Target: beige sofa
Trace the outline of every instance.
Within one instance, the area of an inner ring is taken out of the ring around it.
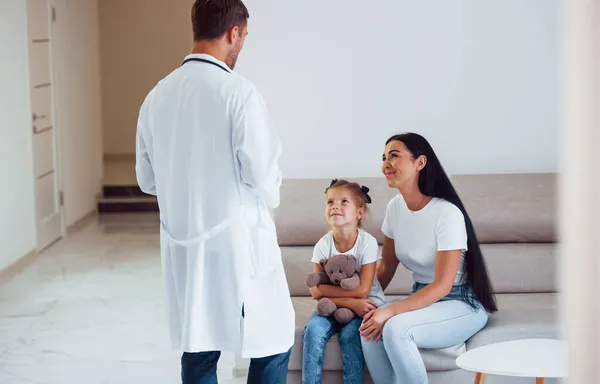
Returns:
[[[422,350],[430,383],[448,384],[473,382],[474,374],[458,369],[455,364],[456,357],[465,351],[494,342],[526,338],[558,338],[557,322],[556,243],[556,174],[506,174],[502,175],[455,175],[452,180],[476,228],[497,297],[499,311],[491,316],[486,327],[463,345],[440,350]],[[305,282],[306,275],[312,268],[310,261],[314,244],[328,230],[324,216],[324,191],[330,180],[317,179],[309,180],[290,179],[283,183],[281,193],[281,205],[274,213],[284,264],[295,309],[297,326],[296,339],[289,365],[288,383],[301,383],[302,347],[302,332],[305,324],[315,307],[315,302],[309,297]],[[353,179],[371,188],[370,216],[365,223],[365,228],[382,242],[383,238],[380,228],[387,203],[398,191],[388,188],[384,178]],[[323,377],[323,383],[342,383],[340,349],[335,335],[326,346]],[[413,282],[410,273],[401,266],[385,293],[387,300],[409,294]],[[530,382],[520,379],[489,376],[486,383],[523,383]],[[248,361],[237,359],[234,370],[236,377],[247,372]],[[371,382],[366,368],[365,382]]]

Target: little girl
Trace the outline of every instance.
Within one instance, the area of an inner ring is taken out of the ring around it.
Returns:
[[[331,226],[331,230],[319,240],[314,249],[312,260],[315,272],[323,271],[318,261],[340,254],[354,255],[357,261],[357,271],[360,276],[360,286],[354,290],[346,290],[338,286],[330,285],[320,285],[309,290],[315,300],[326,297],[332,300],[337,306],[351,309],[359,316],[343,326],[339,326],[333,317],[324,317],[315,312],[308,321],[303,333],[303,360],[302,375],[304,384],[321,384],[325,344],[335,332],[339,330],[339,342],[342,354],[343,374],[343,382],[347,384],[362,383],[364,366],[359,328],[363,317],[368,313],[384,304],[384,294],[376,276],[376,263],[381,258],[377,241],[374,237],[360,228],[362,219],[367,211],[367,206],[371,201],[368,188],[345,180],[333,180],[330,187],[326,189],[326,203],[325,212],[327,221]]]

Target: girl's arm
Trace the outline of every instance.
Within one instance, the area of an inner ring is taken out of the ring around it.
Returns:
[[[347,308],[351,310],[356,313],[359,317],[364,318],[367,314],[373,310],[377,309],[376,304],[370,300],[366,299],[344,298],[333,298],[332,300],[338,307],[343,308]]]
[[[386,236],[385,235],[382,250],[382,259],[378,267],[377,273],[378,279],[382,287],[384,292],[391,281],[396,271],[399,264],[399,261],[395,253],[395,245],[394,240]]]
[[[366,299],[371,289],[375,275],[376,269],[376,263],[374,262],[362,266],[360,272],[360,284],[358,288],[353,290],[347,290],[338,286],[332,285],[320,285],[316,288],[321,297],[325,296],[331,299],[332,297],[345,298]]]
[[[352,309],[355,304],[359,302],[360,299],[350,298],[330,298],[331,302],[332,300],[336,306],[341,307]]]
[[[347,308],[358,314],[361,318],[371,311],[377,308],[375,303],[370,300],[365,299],[361,299],[349,297],[333,297],[329,299],[337,306],[343,308]],[[310,289],[314,299],[318,300],[320,295],[318,287],[314,287]],[[320,272],[323,270],[319,264],[314,264],[314,272]],[[321,287],[325,287],[325,285],[321,285]]]

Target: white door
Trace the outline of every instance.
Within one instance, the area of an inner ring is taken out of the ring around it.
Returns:
[[[53,71],[51,49],[51,38],[52,8],[48,0],[27,0],[30,86],[32,117],[33,151],[33,159],[35,183],[35,199],[37,239],[37,250],[43,250],[63,236],[62,209],[62,197],[59,191],[56,142],[57,143],[54,113],[53,90]]]

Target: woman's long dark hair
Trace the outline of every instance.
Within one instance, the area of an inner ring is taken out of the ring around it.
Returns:
[[[467,243],[468,249],[466,253],[463,268],[463,283],[466,289],[462,289],[462,296],[471,306],[475,305],[469,293],[470,290],[487,311],[491,313],[497,311],[497,307],[487,269],[473,225],[458,195],[429,142],[423,137],[415,133],[406,133],[393,136],[387,140],[386,145],[393,141],[401,141],[411,153],[415,159],[422,155],[426,157],[427,161],[425,167],[420,171],[418,185],[420,192],[425,195],[443,199],[455,205],[460,209],[464,216],[467,234]]]

